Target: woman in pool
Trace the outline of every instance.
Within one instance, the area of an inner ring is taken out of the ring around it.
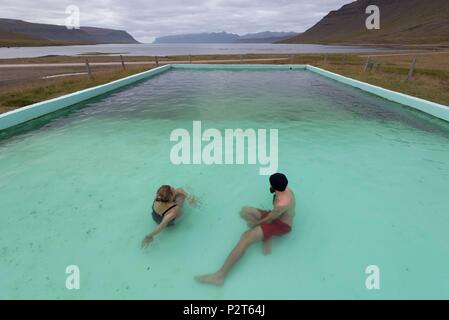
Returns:
[[[176,219],[180,218],[182,214],[182,208],[187,195],[187,193],[181,188],[176,189],[168,185],[163,185],[158,190],[152,206],[152,218],[158,225],[151,233],[146,236],[142,242],[142,247],[147,247],[150,242],[153,241],[154,237],[162,231],[165,227],[169,227],[174,225]]]

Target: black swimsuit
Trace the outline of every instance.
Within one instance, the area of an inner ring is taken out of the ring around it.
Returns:
[[[154,209],[154,204],[153,202],[152,211],[152,216],[154,221],[158,224],[159,224],[162,222],[164,217],[166,213],[178,205],[176,204],[173,205],[167,209],[161,214],[156,213]],[[176,218],[169,222],[167,226],[173,226]]]

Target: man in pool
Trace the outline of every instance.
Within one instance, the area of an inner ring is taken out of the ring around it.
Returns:
[[[287,187],[288,181],[285,174],[277,173],[270,176],[270,192],[274,193],[273,202],[273,210],[267,211],[250,207],[244,207],[241,211],[242,218],[246,220],[250,229],[243,233],[238,243],[232,251],[219,271],[215,273],[196,277],[195,279],[201,282],[216,285],[222,285],[226,276],[232,267],[239,259],[250,245],[261,240],[263,241],[263,250],[266,255],[271,251],[270,238],[273,236],[279,236],[287,234],[291,231],[293,221],[295,205],[295,198],[293,192]]]

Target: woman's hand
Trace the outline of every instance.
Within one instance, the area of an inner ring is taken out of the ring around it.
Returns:
[[[191,195],[187,198],[187,199],[190,206],[195,208],[196,207],[198,206],[198,200],[195,196]]]
[[[143,240],[141,244],[141,247],[144,248],[148,247],[149,243],[153,241],[154,238],[153,235],[147,235]]]

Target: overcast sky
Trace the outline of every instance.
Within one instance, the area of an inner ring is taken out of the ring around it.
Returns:
[[[155,37],[166,35],[185,33],[212,32],[224,31],[241,34],[265,31],[291,31],[302,32],[313,25],[331,10],[335,10],[353,0],[78,0],[1,0],[0,17],[19,19],[34,22],[57,24],[64,24],[67,16],[65,10],[68,5],[77,5],[80,10],[81,26],[95,26],[126,30],[138,40],[142,42],[152,42]]]

